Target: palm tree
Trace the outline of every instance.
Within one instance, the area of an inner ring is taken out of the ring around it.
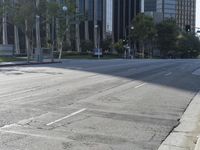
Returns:
[[[89,18],[85,19],[85,40],[88,41],[89,41],[89,26],[88,19]],[[89,3],[88,0],[85,0],[85,16],[88,15],[88,9],[89,5],[88,7]]]
[[[41,58],[42,57],[41,54],[42,56],[41,51],[41,43],[40,28],[40,17],[37,13],[36,16],[36,53],[35,51],[38,63],[40,61],[42,61]],[[36,0],[36,8],[39,9],[40,0]]]
[[[80,52],[80,30],[79,25],[79,21],[76,17],[76,23],[75,27],[76,31],[76,37],[75,35],[76,39],[76,48],[77,52]],[[78,15],[79,11],[79,0],[76,0],[76,12]]]
[[[7,45],[8,43],[7,30],[7,13],[5,9],[5,7],[3,7],[3,15],[2,19],[3,27],[3,45]],[[5,0],[2,1],[4,6],[5,3]]]

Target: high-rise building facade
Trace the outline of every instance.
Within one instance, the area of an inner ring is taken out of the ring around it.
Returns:
[[[132,21],[136,15],[140,12],[141,12],[141,5],[140,0],[113,0],[113,37],[114,41],[118,41],[119,39],[123,39],[123,38],[128,36],[130,29],[130,28]]]
[[[106,24],[107,0],[79,0],[79,7],[81,8],[79,11],[86,16],[86,20],[80,23],[80,39],[83,40],[89,40],[93,41],[96,46],[97,44],[97,36],[99,36],[100,40],[104,39],[106,36]]]
[[[144,0],[144,11],[147,12],[156,12],[157,6],[157,0]]]
[[[123,38],[128,37],[130,26],[133,19],[141,10],[141,0],[75,0],[73,1],[76,6],[76,12],[84,15],[85,19],[81,21],[75,20],[73,24],[70,26],[70,30],[66,34],[66,47],[69,46],[73,50],[81,51],[81,42],[87,40],[93,41],[95,47],[108,37],[112,37],[113,42],[117,42],[118,40]],[[13,33],[13,25],[10,27],[12,30],[8,30],[9,25],[6,20],[8,16],[2,16],[2,31],[0,32],[3,36],[0,40],[4,45],[15,42],[15,41],[19,41],[19,34],[22,34],[20,29],[18,33],[16,26]],[[55,20],[52,27],[51,24],[47,24],[46,26],[47,32],[41,35],[42,39],[48,39],[52,38],[52,40],[58,38],[58,32],[57,28],[59,24],[59,19]],[[65,0],[53,0],[58,2],[61,6],[65,4]],[[23,40],[21,45],[26,50],[26,44]],[[46,46],[48,44],[44,42],[42,46]],[[42,29],[45,28],[45,25],[41,25]],[[6,0],[0,0],[1,2]],[[15,39],[12,37],[16,37]],[[11,40],[8,38],[12,38]],[[52,31],[55,30],[55,32]]]
[[[185,30],[186,26],[190,27],[191,28],[191,32],[194,32],[195,30],[195,20],[196,4],[196,0],[144,0],[144,7],[146,12],[156,12],[161,14],[163,19],[166,19],[171,18],[175,19],[177,24],[180,28],[180,29]]]
[[[83,23],[80,24],[80,36],[81,40],[89,40],[93,41],[96,46],[97,42],[97,37],[99,36],[101,41],[107,37],[107,36],[111,36],[113,39],[113,41],[117,41],[124,38],[124,36],[127,36],[129,32],[128,28],[130,27],[131,22],[136,14],[140,12],[140,0],[79,0],[80,10],[87,15],[87,20]]]
[[[175,20],[176,14],[176,6],[177,0],[157,0],[157,12],[159,12],[163,13],[163,17],[164,19],[167,18],[174,18]]]
[[[196,10],[196,0],[177,0],[176,11],[176,21],[179,27],[183,30],[187,29],[186,28],[186,27],[191,28],[188,30],[192,30],[190,31],[195,32],[195,24],[196,12],[195,14]]]

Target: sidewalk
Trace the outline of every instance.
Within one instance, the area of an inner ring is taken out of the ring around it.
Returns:
[[[200,91],[193,99],[189,106],[188,107],[180,121],[180,123],[172,132],[162,144],[159,148],[158,150],[200,150],[200,138],[198,141],[198,137],[200,134]],[[195,147],[196,145],[196,149]]]
[[[18,66],[33,65],[47,64],[60,63],[62,62],[57,60],[56,60],[53,62],[52,62],[49,60],[43,60],[45,61],[41,62],[32,61],[28,63],[27,61],[21,61],[7,62],[0,62],[0,67],[5,67]]]

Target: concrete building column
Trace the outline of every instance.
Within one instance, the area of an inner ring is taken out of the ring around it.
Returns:
[[[144,0],[141,0],[141,13],[144,13]]]
[[[106,38],[106,20],[107,8],[106,10],[107,6],[106,4],[107,0],[102,0],[103,2],[103,33],[102,31],[103,40],[107,39]]]
[[[118,9],[117,14],[118,12],[117,16],[118,16],[117,22],[118,20],[118,27],[117,38],[117,42],[120,38],[120,28],[121,30],[120,25],[120,17],[121,19],[120,14],[121,16],[120,9],[120,5],[121,7],[120,2],[120,0],[117,0],[118,5],[117,3]]]
[[[123,0],[123,35],[126,39],[127,34],[126,31],[126,0]]]
[[[85,29],[84,33],[85,31],[84,36],[85,34],[85,40],[87,40],[88,42],[89,38],[89,22],[88,24],[89,20],[87,18],[85,21],[84,27],[85,27],[84,31]],[[88,7],[89,1],[87,0],[85,0],[85,15],[88,15],[88,13],[89,5]]]

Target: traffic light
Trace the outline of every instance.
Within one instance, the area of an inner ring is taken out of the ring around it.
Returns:
[[[191,26],[190,25],[186,25],[185,28],[186,32],[191,32]]]

